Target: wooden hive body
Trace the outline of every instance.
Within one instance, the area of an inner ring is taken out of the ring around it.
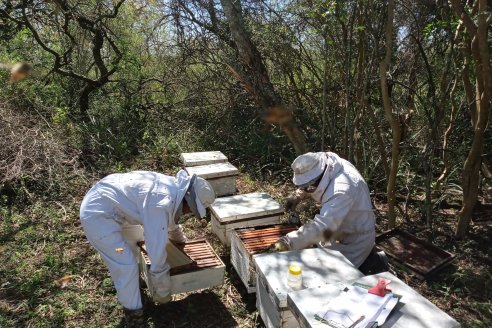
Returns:
[[[283,213],[283,210],[279,203],[265,193],[251,193],[247,194],[219,198],[210,206],[212,231],[216,234],[223,244],[230,245],[231,239],[231,232],[235,229],[276,224],[280,224],[280,218]]]
[[[257,308],[267,328],[291,328],[298,327],[298,323],[293,314],[287,307],[287,294],[294,291],[287,284],[288,268],[290,264],[295,263],[301,265],[302,269],[302,281],[303,288],[309,288],[323,286],[332,283],[352,281],[363,276],[340,252],[319,248],[301,250],[276,253],[258,254],[253,256],[256,267],[257,275],[257,295],[256,302]]]
[[[190,175],[195,174],[200,177],[208,181],[212,186],[214,190],[217,197],[222,196],[228,195],[232,195],[236,193],[236,179],[239,173],[238,169],[228,162],[224,163],[218,163],[196,166],[189,167],[185,167],[186,172]]]
[[[188,167],[211,164],[228,162],[228,158],[220,151],[209,151],[205,152],[180,153],[180,159],[184,167]]]
[[[188,241],[182,248],[183,253],[177,253],[179,246],[175,246],[168,244],[167,248],[169,255],[169,263],[175,266],[171,268],[171,276],[172,294],[187,292],[208,288],[220,285],[223,283],[225,271],[225,265],[216,254],[208,242],[204,240]],[[148,273],[151,263],[149,258],[146,254],[144,240],[143,228],[139,225],[126,225],[122,227],[122,234],[124,238],[130,246],[138,262],[140,274],[143,279],[149,288],[150,293],[152,291],[151,284]]]
[[[297,230],[297,226],[293,225],[275,225],[271,226],[266,226],[246,228],[233,230],[231,236],[231,263],[240,277],[249,294],[256,292],[256,273],[253,259],[253,255],[265,252],[272,243],[276,242],[279,238],[292,231]]]
[[[215,253],[209,243],[205,240],[196,240],[185,243],[182,251],[192,260],[191,264],[175,267],[170,269],[171,283],[171,294],[185,293],[202,289],[215,287],[223,284],[225,271],[225,265]],[[152,296],[152,289],[151,282],[149,278],[149,271],[151,263],[149,257],[147,256],[142,243],[140,243],[141,248],[139,264],[141,275],[147,286]]]

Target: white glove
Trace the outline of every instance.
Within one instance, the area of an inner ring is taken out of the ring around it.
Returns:
[[[187,242],[187,238],[184,234],[183,229],[181,225],[176,225],[176,226],[172,228],[170,227],[168,232],[168,236],[170,240],[176,243],[185,243]]]
[[[280,238],[273,244],[272,244],[268,250],[268,252],[272,253],[279,252],[289,251],[291,248],[289,239],[285,236],[284,236]]]

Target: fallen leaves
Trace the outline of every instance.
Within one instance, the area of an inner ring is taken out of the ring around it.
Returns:
[[[67,287],[70,281],[72,280],[73,276],[74,275],[66,275],[54,281],[54,285],[62,289]]]
[[[82,289],[85,289],[85,280],[83,276],[78,275],[74,274],[75,275],[65,275],[62,277],[58,279],[54,280],[53,285],[61,289],[67,288],[71,282],[71,284],[74,287]]]

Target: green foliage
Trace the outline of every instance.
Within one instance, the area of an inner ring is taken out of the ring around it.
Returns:
[[[240,52],[230,39],[230,27],[217,1],[212,9],[205,6],[208,1],[180,1],[188,10],[157,1],[125,2],[115,18],[102,18],[106,39],[102,54],[105,63],[110,70],[117,56],[107,42],[115,42],[122,56],[109,80],[90,93],[87,113],[81,112],[80,93],[87,81],[53,72],[54,56],[39,46],[25,25],[8,23],[0,16],[0,63],[0,125],[2,138],[0,144],[0,258],[7,264],[0,268],[0,282],[9,284],[0,288],[0,326],[88,326],[117,326],[120,315],[109,276],[97,257],[83,242],[82,229],[75,229],[79,203],[85,191],[96,179],[109,173],[145,169],[174,174],[179,168],[179,152],[221,150],[240,169],[244,189],[255,192],[264,182],[281,198],[286,196],[276,189],[280,185],[290,190],[291,163],[295,155],[290,142],[279,126],[272,126],[263,120],[267,104],[263,104],[245,87],[249,81],[238,80],[233,70],[238,70],[255,82],[272,83],[279,103],[290,107],[311,151],[333,150],[355,163],[376,195],[385,195],[387,180],[382,164],[383,155],[391,156],[391,131],[382,110],[379,64],[384,55],[385,3],[379,2],[330,0],[316,1],[242,1],[244,20],[256,49],[260,55],[269,81],[254,81],[257,62],[250,67],[238,65]],[[432,207],[435,213],[444,202],[460,204],[462,167],[472,143],[471,119],[461,80],[460,69],[463,65],[462,39],[457,39],[445,78],[447,52],[458,22],[448,6],[437,8],[435,3],[397,3],[395,21],[395,41],[390,72],[392,110],[404,128],[397,179],[397,194],[416,202],[412,219],[420,225],[427,182],[423,163],[431,163]],[[35,16],[40,35],[56,52],[68,51],[62,68],[95,80],[101,73],[92,60],[92,34],[73,21],[64,29],[62,13],[53,2],[40,2]],[[481,270],[479,280],[468,269],[459,269],[450,280],[434,288],[445,298],[483,294],[490,299],[491,277]],[[444,167],[442,148],[443,135],[450,121],[450,87],[456,77],[458,82],[454,95],[458,110],[448,142],[450,158],[448,177],[437,191],[436,182]],[[109,12],[115,1],[91,1],[72,3],[76,13],[92,19]],[[476,309],[465,325],[472,327],[491,326],[489,304],[477,297],[472,305]],[[34,70],[28,79],[14,83],[9,81],[10,65],[20,61],[32,63]],[[65,274],[80,276],[72,288],[61,290],[54,288],[52,282]],[[473,256],[481,243],[464,241],[457,246],[464,256]],[[437,134],[434,154],[422,152],[429,144],[429,132],[435,122]],[[228,308],[235,316],[251,319],[244,302]],[[492,132],[485,131],[485,159],[491,156]],[[221,299],[230,297],[228,285],[213,291]],[[196,303],[185,303],[185,308],[197,315],[202,310]],[[380,128],[383,145],[381,149],[375,134],[375,127]],[[440,214],[435,223],[443,224],[448,218]],[[8,290],[8,303],[2,303],[4,289]],[[490,181],[483,179],[483,191],[490,187]],[[180,318],[178,325],[186,326],[188,318]],[[475,80],[474,68],[469,67],[470,79]],[[228,271],[226,279],[235,279],[234,273]],[[370,119],[369,112],[374,113],[375,123]],[[440,97],[441,80],[445,89]],[[326,141],[321,149],[322,132]],[[19,306],[17,316],[13,303]]]

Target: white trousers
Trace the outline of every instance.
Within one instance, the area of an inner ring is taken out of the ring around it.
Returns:
[[[124,239],[121,232],[121,225],[117,220],[114,214],[114,205],[107,200],[101,197],[97,189],[93,187],[86,195],[81,205],[80,214],[81,223],[87,238],[90,243],[100,254],[109,269],[115,288],[117,292],[117,297],[122,306],[128,309],[133,310],[142,308],[142,304],[139,286],[139,274],[138,265],[130,246]]]

